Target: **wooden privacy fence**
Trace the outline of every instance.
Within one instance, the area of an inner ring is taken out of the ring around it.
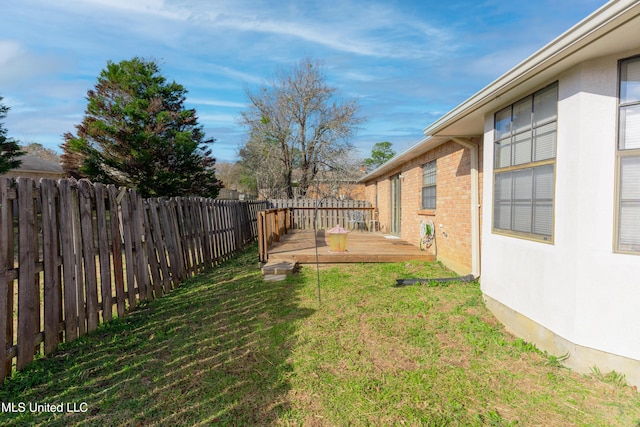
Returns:
[[[267,207],[267,202],[221,201],[202,198],[164,198],[143,200],[134,190],[94,184],[88,181],[42,179],[39,183],[29,178],[0,178],[0,382],[12,372],[14,359],[16,369],[20,370],[40,352],[48,355],[62,342],[67,342],[96,329],[99,323],[111,320],[113,316],[123,316],[140,302],[155,299],[170,291],[186,278],[222,261],[254,240],[257,235],[257,213]]]
[[[363,220],[366,224],[372,217],[374,209],[368,201],[362,200],[345,200],[325,199],[321,200],[309,199],[270,199],[269,201],[271,208],[292,208],[292,216],[293,226],[290,228],[301,229],[314,229],[314,217],[316,221],[316,229],[329,229],[339,225],[345,228],[349,227],[349,222],[350,216],[355,211],[359,211],[363,216]],[[319,206],[316,212],[316,206]]]
[[[366,225],[372,217],[375,209],[366,201],[350,200],[346,201],[334,200],[324,201],[316,204],[316,200],[304,199],[292,200],[280,199],[268,201],[274,208],[259,212],[258,220],[259,261],[265,264],[268,260],[269,248],[274,242],[280,241],[280,237],[292,229],[314,229],[314,218],[316,225],[315,229],[323,229],[332,228],[337,225],[347,228],[354,224],[349,223],[354,211],[359,211],[362,215],[361,219]]]

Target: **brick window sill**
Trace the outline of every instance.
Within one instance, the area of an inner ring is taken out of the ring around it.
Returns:
[[[420,209],[422,210],[418,210],[417,213],[419,215],[431,216],[435,216],[436,212],[436,210],[434,209]]]

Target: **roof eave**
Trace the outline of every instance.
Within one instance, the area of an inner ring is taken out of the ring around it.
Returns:
[[[412,159],[443,144],[451,138],[445,137],[435,137],[425,136],[416,142],[406,150],[397,155],[363,177],[358,180],[358,182],[366,182],[389,173],[398,168],[407,161]]]

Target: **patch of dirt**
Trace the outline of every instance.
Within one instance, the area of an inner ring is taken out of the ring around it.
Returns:
[[[375,331],[368,322],[366,314],[359,317],[359,339],[366,349],[372,364],[379,370],[383,372],[390,372],[394,373],[402,370],[409,371],[417,369],[417,364],[413,358],[407,357],[401,349],[405,344],[396,339],[392,339],[383,336]]]
[[[436,334],[436,338],[439,344],[440,352],[440,363],[442,364],[460,367],[467,369],[471,367],[471,360],[473,357],[473,348],[449,333],[439,332]]]
[[[318,398],[314,394],[307,390],[301,390],[296,389],[288,391],[287,395],[287,401],[294,407],[307,414],[306,418],[302,422],[302,426],[319,427],[330,425],[329,421],[323,416],[321,414],[326,413],[326,410]],[[291,423],[285,420],[285,421],[276,423],[278,425],[291,425]]]

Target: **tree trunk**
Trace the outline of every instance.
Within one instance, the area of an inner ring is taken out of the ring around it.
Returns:
[[[285,173],[285,181],[287,198],[289,199],[293,199],[294,197],[293,189],[292,176],[292,170],[289,168]]]

